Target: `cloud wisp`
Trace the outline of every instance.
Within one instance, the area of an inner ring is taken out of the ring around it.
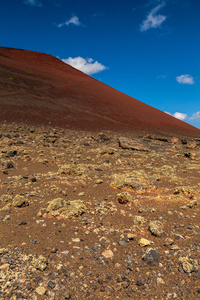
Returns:
[[[165,113],[170,115],[174,117],[183,121],[187,119],[191,121],[200,121],[200,111],[198,111],[195,113],[190,117],[188,117],[188,115],[184,113],[176,112],[174,114],[168,113],[170,112],[165,111]]]
[[[195,113],[188,119],[193,120],[200,120],[200,111],[199,111]]]
[[[72,17],[68,20],[67,20],[64,22],[57,25],[58,28],[60,28],[64,26],[69,26],[71,24],[77,26],[83,26],[83,24],[82,24],[77,16],[74,16]]]
[[[191,75],[187,74],[185,74],[183,75],[177,76],[176,79],[178,83],[183,84],[188,84],[193,85],[194,83],[194,79]]]
[[[166,113],[178,119],[183,121],[187,119],[188,117],[188,115],[184,113],[178,112],[176,112],[173,114],[170,113],[165,111],[165,113]]]
[[[38,0],[25,0],[24,3],[25,4],[29,5],[34,6],[42,7],[42,3]]]
[[[95,74],[107,69],[108,68],[97,61],[95,61],[91,58],[84,59],[84,58],[79,56],[74,58],[70,57],[66,59],[62,59],[63,62],[68,64],[77,69],[89,75]]]
[[[147,16],[147,17],[142,23],[140,26],[140,30],[143,32],[148,30],[152,28],[156,28],[160,27],[162,23],[166,20],[166,16],[159,14],[156,13],[161,9],[161,8],[165,6],[165,2],[162,3],[153,8]]]
[[[161,74],[163,75],[159,75],[155,78],[160,79],[166,79],[167,77],[167,75]]]

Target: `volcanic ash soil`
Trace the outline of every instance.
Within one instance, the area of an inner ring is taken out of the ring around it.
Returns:
[[[107,132],[93,133],[46,127],[34,127],[7,123],[0,125],[0,230],[1,234],[0,245],[0,299],[27,299],[31,300],[50,299],[173,299],[199,299],[200,295],[200,160],[200,139],[187,139],[152,136],[148,135],[138,138],[123,136]]]

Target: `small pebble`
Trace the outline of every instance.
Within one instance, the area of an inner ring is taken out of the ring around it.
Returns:
[[[22,225],[26,225],[28,223],[26,221],[22,220],[20,221],[19,221],[18,225],[21,226]]]

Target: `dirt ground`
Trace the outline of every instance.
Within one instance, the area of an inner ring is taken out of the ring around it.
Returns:
[[[33,126],[3,123],[0,127],[0,299],[53,299],[167,299],[200,299],[200,138],[192,139],[153,135],[134,137],[107,131],[95,133],[43,126]]]

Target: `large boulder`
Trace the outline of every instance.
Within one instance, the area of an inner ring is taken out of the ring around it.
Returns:
[[[145,141],[135,139],[131,139],[123,137],[120,137],[119,140],[119,146],[122,148],[126,149],[130,149],[138,151],[143,151],[148,152],[150,150],[147,146],[145,142]]]

